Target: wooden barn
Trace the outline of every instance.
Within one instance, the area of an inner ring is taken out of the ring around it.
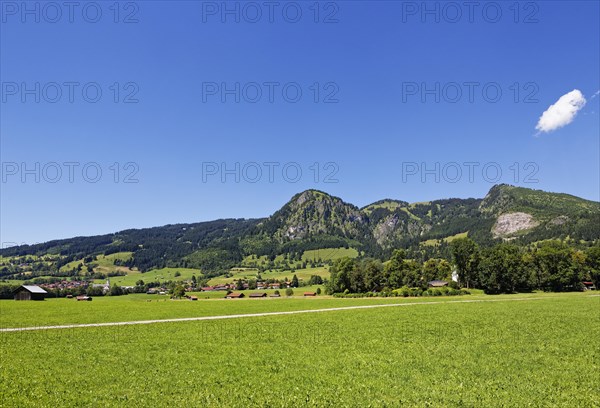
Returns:
[[[13,292],[14,300],[44,300],[47,293],[45,290],[38,286],[32,285],[22,285]]]
[[[238,292],[234,292],[225,296],[226,299],[233,299],[242,298],[245,296],[244,293]]]

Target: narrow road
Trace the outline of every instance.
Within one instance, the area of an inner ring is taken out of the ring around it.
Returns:
[[[546,299],[549,297],[538,298],[523,298],[501,299],[475,300],[445,301],[420,302],[410,303],[400,303],[373,305],[352,306],[318,309],[258,313],[210,316],[179,318],[130,321],[114,322],[60,325],[40,326],[36,326],[16,328],[1,328],[0,332],[11,332],[26,331],[79,328],[113,326],[138,325],[177,322],[202,321],[232,319],[275,316],[311,313],[320,313],[334,311],[339,311],[369,309],[391,307],[400,307],[426,305],[430,305],[462,303],[506,302],[511,301],[526,301]]]

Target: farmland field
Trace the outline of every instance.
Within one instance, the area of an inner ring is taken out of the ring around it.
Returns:
[[[353,248],[324,248],[326,249],[311,250],[303,251],[302,259],[306,261],[315,261],[320,259],[325,260],[334,260],[346,257],[354,258],[358,256],[358,251]]]
[[[129,326],[93,327],[0,333],[0,406],[109,405],[279,406],[599,406],[600,297],[578,294],[541,294],[424,299],[257,299],[149,302],[146,295],[94,299],[92,303],[55,299],[42,302],[0,301],[0,319],[2,328],[56,323],[95,322],[190,316],[204,316],[397,303],[407,306],[204,321],[192,321]]]
[[[199,269],[183,268],[163,268],[159,269],[156,269],[143,273],[135,271],[129,271],[126,276],[119,276],[111,277],[110,280],[111,284],[116,284],[120,286],[134,286],[138,280],[142,280],[147,283],[154,282],[154,281],[161,282],[171,280],[189,280],[192,276],[201,277],[202,273]],[[103,280],[96,280],[96,283],[103,283]],[[179,271],[179,277],[174,275]]]
[[[127,272],[130,270],[128,268],[114,265],[114,260],[119,260],[124,261],[132,257],[132,252],[121,252],[108,255],[98,255],[96,260],[92,261],[97,265],[95,271],[105,273],[113,271],[122,271]],[[68,263],[64,265],[59,269],[62,271],[67,271],[76,268],[79,264],[83,264],[84,260],[80,259]]]

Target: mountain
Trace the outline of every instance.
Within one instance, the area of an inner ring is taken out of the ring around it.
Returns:
[[[105,235],[58,240],[36,245],[13,247],[0,250],[1,257],[46,256],[56,262],[52,267],[59,269],[70,262],[92,256],[120,253],[130,254],[124,265],[142,271],[166,267],[198,268],[214,276],[238,264],[248,255],[266,256],[273,260],[278,254],[291,254],[298,260],[306,250],[327,248],[354,247],[366,255],[381,257],[395,248],[403,247],[416,254],[443,254],[448,242],[457,237],[468,235],[483,246],[504,240],[511,240],[523,245],[546,239],[555,238],[589,242],[600,239],[600,203],[565,194],[553,193],[507,185],[493,186],[483,199],[470,198],[466,199],[452,198],[411,204],[404,201],[389,199],[381,200],[361,208],[319,190],[308,190],[296,195],[279,210],[269,217],[260,219],[229,219],[190,224],[180,224],[144,229],[133,229]],[[0,270],[0,277],[8,275],[5,267]]]
[[[295,196],[279,210],[260,225],[263,230],[273,233],[276,238],[282,241],[302,239],[317,235],[328,235],[361,240],[369,236],[368,219],[359,208],[351,204],[346,203],[341,199],[317,190],[307,190]]]
[[[481,211],[484,216],[489,216],[496,220],[492,228],[492,233],[495,238],[519,238],[525,242],[558,237],[562,238],[567,237],[589,241],[598,239],[600,223],[600,203],[582,199],[568,194],[554,193],[506,185],[499,185],[492,188],[483,200],[480,206]]]

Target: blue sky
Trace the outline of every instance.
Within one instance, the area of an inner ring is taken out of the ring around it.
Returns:
[[[271,9],[258,3],[218,2],[184,1],[121,2],[117,11],[111,2],[81,2],[74,10],[53,8],[40,2],[2,2],[0,37],[2,98],[0,116],[2,179],[0,240],[3,246],[143,227],[226,218],[262,217],[272,214],[296,193],[309,188],[321,189],[359,206],[387,197],[413,202],[448,197],[483,197],[494,184],[503,182],[599,200],[599,117],[600,5],[597,1],[484,2],[472,11],[454,2],[403,2],[379,1],[299,2],[280,2]],[[574,89],[587,101],[570,114],[557,108],[565,125],[537,134],[538,119],[548,108]]]

